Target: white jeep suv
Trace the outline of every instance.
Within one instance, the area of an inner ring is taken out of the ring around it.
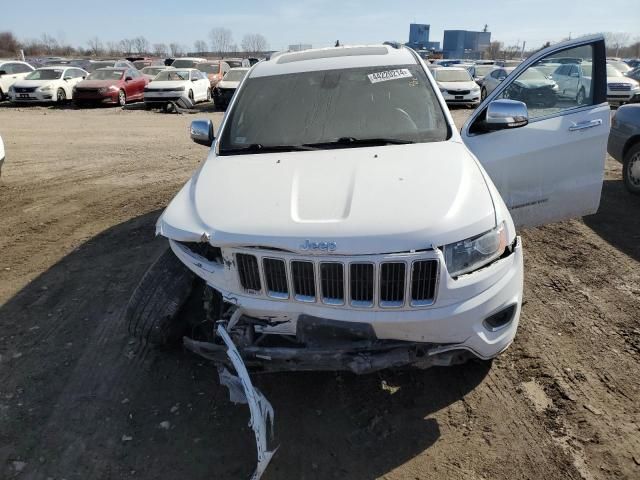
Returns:
[[[350,370],[360,374],[382,368],[413,364],[421,367],[457,363],[471,357],[490,360],[508,347],[515,337],[521,310],[523,283],[523,252],[515,226],[531,226],[596,212],[599,203],[609,122],[603,38],[599,36],[570,41],[547,49],[529,58],[492,92],[458,133],[444,100],[426,65],[411,49],[387,45],[339,47],[280,54],[255,65],[245,77],[230,105],[215,140],[210,120],[194,121],[190,132],[195,141],[212,145],[208,158],[167,207],[157,222],[157,233],[167,238],[176,257],[204,282],[210,321],[223,321],[246,363],[267,370]],[[546,109],[501,97],[518,76],[551,55],[580,55],[594,64],[594,80],[583,104],[568,101]],[[183,340],[190,351],[224,362],[226,347],[213,337],[206,341],[188,336]],[[135,325],[143,325],[135,312],[130,320]],[[151,310],[146,299],[133,300]]]

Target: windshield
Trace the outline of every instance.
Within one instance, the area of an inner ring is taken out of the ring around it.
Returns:
[[[90,74],[86,79],[93,80],[120,80],[123,76],[124,70],[100,69],[102,70],[97,70]]]
[[[192,68],[196,65],[197,61],[193,60],[185,59],[177,59],[170,65],[176,68]]]
[[[242,61],[240,60],[225,60],[225,61],[231,68],[235,68],[242,67]]]
[[[483,77],[485,76],[492,71],[495,67],[496,66],[490,65],[480,65],[475,67],[475,76],[478,77]]]
[[[292,150],[305,146],[313,148],[341,148],[376,144],[444,141],[448,137],[449,131],[442,109],[422,68],[414,64],[406,66],[383,66],[306,72],[250,78],[246,80],[233,108],[227,114],[228,118],[220,140],[220,154],[231,154],[257,146],[267,152],[269,146]]]
[[[444,82],[467,82],[472,80],[468,71],[464,70],[446,70],[443,69],[439,70],[435,70],[435,76],[437,81]]]
[[[156,75],[160,72],[164,70],[165,70],[166,67],[144,67],[141,71],[141,73],[148,75]]]
[[[49,80],[60,79],[63,73],[63,69],[44,69],[42,70],[35,70],[28,74],[25,78],[27,80]]]
[[[202,72],[206,73],[210,73],[214,74],[219,72],[219,63],[212,63],[210,64],[198,64],[197,63],[196,68]]]
[[[115,65],[115,61],[101,61],[99,62],[94,62],[89,65],[88,66],[88,71],[92,72],[98,69],[108,67],[112,67]]]
[[[231,70],[224,76],[223,80],[226,81],[238,82],[242,80],[246,74],[248,70]]]
[[[182,81],[189,80],[189,70],[164,70],[157,75],[155,79],[157,81]]]
[[[536,67],[533,67],[526,70],[520,75],[519,79],[530,80],[546,80],[547,78],[545,74],[537,69]]]

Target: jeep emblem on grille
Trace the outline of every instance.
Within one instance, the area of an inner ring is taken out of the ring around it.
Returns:
[[[336,250],[337,246],[337,242],[328,242],[324,241],[318,242],[312,242],[307,239],[304,243],[300,245],[300,249],[307,251],[326,251],[331,252]]]

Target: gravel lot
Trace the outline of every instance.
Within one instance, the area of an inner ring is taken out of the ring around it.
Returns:
[[[226,388],[218,386],[215,368],[183,350],[161,351],[142,348],[129,338],[121,317],[130,293],[150,263],[165,249],[165,242],[154,238],[154,222],[164,207],[206,155],[206,149],[189,142],[187,128],[194,116],[112,108],[83,109],[38,107],[16,108],[0,103],[0,131],[6,143],[7,158],[0,181],[0,203],[3,207],[0,231],[0,478],[53,479],[175,479],[248,478],[255,467],[255,447],[246,407],[230,404]],[[361,377],[332,373],[256,375],[255,382],[275,407],[278,450],[263,479],[276,479],[570,479],[640,479],[640,199],[629,196],[622,187],[620,166],[609,158],[599,214],[590,217],[522,232],[525,249],[525,301],[517,342],[488,369],[477,364],[412,372],[385,372]],[[453,111],[460,125],[470,110]],[[219,124],[220,112],[206,113]]]

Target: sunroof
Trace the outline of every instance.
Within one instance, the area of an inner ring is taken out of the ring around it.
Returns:
[[[284,54],[278,57],[277,63],[281,64],[307,60],[314,60],[318,59],[351,56],[374,55],[385,55],[388,53],[387,48],[380,46],[365,46],[363,47],[353,47],[329,49],[315,50]]]

